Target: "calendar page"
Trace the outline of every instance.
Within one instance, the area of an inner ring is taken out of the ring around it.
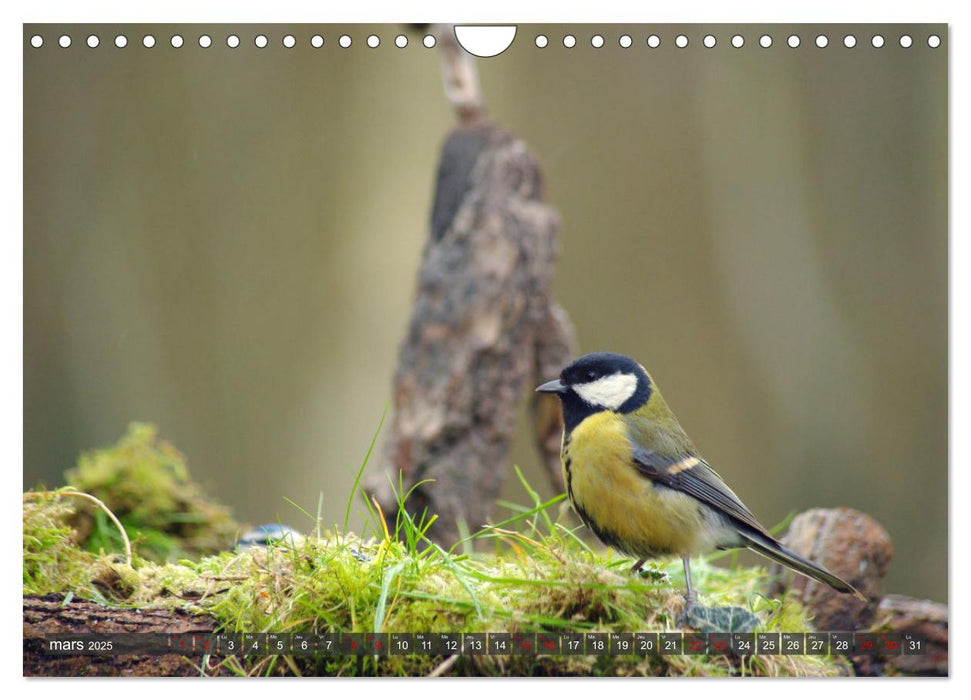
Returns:
[[[927,676],[948,674],[949,25],[938,23],[569,23],[551,13],[544,23],[23,23],[23,296],[24,676]]]

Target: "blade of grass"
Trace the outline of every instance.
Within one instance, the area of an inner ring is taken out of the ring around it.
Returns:
[[[471,534],[464,518],[459,518],[456,523],[458,532],[460,538],[458,544],[462,544],[462,554],[467,557],[472,555],[473,551],[471,544],[468,540]]]
[[[347,530],[352,503],[358,492],[361,478],[371,455],[390,405],[386,403],[377,428],[373,435],[370,443],[360,468],[357,473],[352,488],[351,493],[348,499],[343,530],[345,533]]]
[[[465,576],[461,571],[461,567],[452,560],[451,556],[439,547],[438,550],[446,565],[452,572],[458,582],[469,595],[477,614],[480,618],[484,618],[483,610],[475,593]]]
[[[556,529],[564,533],[581,546],[581,548],[591,555],[594,554],[593,549],[581,538],[576,533],[576,531],[585,526],[582,525],[575,528],[570,528],[558,523],[557,522]]]
[[[496,506],[504,508],[514,512],[521,512],[529,509],[528,507],[523,505],[501,499],[497,499],[495,502]]]
[[[318,501],[315,521],[315,534],[319,540],[322,536],[322,522],[323,502],[324,496],[323,491],[320,491],[318,495]]]
[[[387,599],[391,584],[395,578],[404,567],[404,562],[399,562],[385,571],[382,581],[380,593],[377,601],[375,613],[373,630],[376,634],[381,632],[383,627],[386,608]]]
[[[284,496],[283,500],[294,508],[303,515],[309,519],[316,521],[316,517],[288,497]]]
[[[542,502],[542,500],[537,492],[531,487],[518,466],[514,464],[514,471],[518,479],[523,487],[532,499],[535,506],[539,506]],[[544,508],[537,513],[544,519],[550,533],[554,530],[553,522],[546,513]],[[535,531],[535,519],[532,527]]]

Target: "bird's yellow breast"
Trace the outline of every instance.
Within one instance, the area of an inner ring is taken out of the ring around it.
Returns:
[[[585,523],[607,544],[635,557],[649,557],[669,554],[688,555],[697,553],[703,544],[704,521],[697,500],[670,488],[655,485],[637,471],[632,459],[633,449],[623,419],[616,413],[605,411],[587,417],[568,436],[564,436],[562,455],[565,481],[571,501]]]

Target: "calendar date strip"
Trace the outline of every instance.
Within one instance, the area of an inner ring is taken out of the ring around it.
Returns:
[[[815,632],[805,633],[702,633],[684,632],[588,633],[336,633],[306,633],[174,634],[152,633],[92,634],[54,634],[44,636],[44,653],[53,656],[111,656],[131,654],[144,655],[221,656],[303,655],[326,656],[371,655],[416,655],[439,656],[466,655],[613,655],[637,656],[658,655],[790,655],[876,656],[921,655],[927,654],[927,639],[925,635],[906,633]]]

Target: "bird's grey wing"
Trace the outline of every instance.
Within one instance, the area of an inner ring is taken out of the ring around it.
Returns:
[[[655,482],[691,496],[708,505],[739,523],[771,538],[764,528],[719,476],[706,462],[696,455],[686,454],[670,457],[664,456],[635,443],[633,447],[633,463],[641,475]]]

